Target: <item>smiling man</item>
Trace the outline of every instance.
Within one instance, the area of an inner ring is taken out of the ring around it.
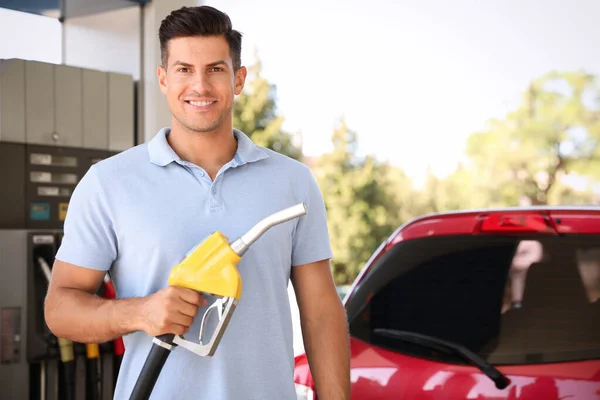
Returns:
[[[324,204],[318,185],[306,165],[254,144],[246,134],[232,127],[232,112],[235,96],[242,92],[247,73],[240,61],[242,35],[233,29],[227,15],[209,6],[176,9],[162,23],[159,33],[162,57],[158,72],[160,86],[172,114],[172,126],[161,129],[152,140],[94,165],[79,183],[71,199],[64,229],[65,235],[57,255],[45,305],[46,322],[55,335],[78,342],[99,343],[124,335],[126,349],[114,398],[128,399],[152,345],[152,337],[167,333],[198,337],[201,317],[208,303],[198,292],[167,286],[169,272],[201,239],[218,230],[230,238],[238,237],[267,215],[301,202],[307,206],[307,215],[272,228],[249,249],[238,266],[243,282],[242,296],[214,357],[206,359],[179,347],[172,352],[153,391],[152,399],[271,400],[294,400],[292,323],[287,288],[290,279],[296,292],[305,344],[320,400],[349,400],[350,377],[346,314],[334,287],[329,262],[331,251]],[[106,300],[95,295],[106,273],[110,272],[118,292],[118,300]]]

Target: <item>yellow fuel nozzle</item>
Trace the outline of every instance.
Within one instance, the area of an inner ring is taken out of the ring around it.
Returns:
[[[172,342],[199,355],[209,357],[213,355],[237,305],[242,293],[242,281],[237,266],[243,255],[252,244],[269,229],[274,226],[306,214],[305,204],[301,203],[275,213],[265,218],[253,227],[245,234],[239,238],[229,243],[227,238],[220,232],[215,232],[189,252],[181,263],[174,267],[169,276],[169,285],[188,288],[201,292],[221,297],[208,308],[203,316],[200,328],[199,344],[185,339],[176,335]],[[218,312],[219,322],[208,344],[203,344],[203,338],[208,315],[214,311]]]
[[[204,293],[239,299],[242,291],[242,281],[236,266],[242,258],[232,250],[226,238],[222,233],[217,231],[211,235],[190,252],[181,263],[175,266],[172,270],[169,277],[169,285],[188,288]]]

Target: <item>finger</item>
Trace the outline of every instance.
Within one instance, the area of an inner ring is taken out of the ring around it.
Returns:
[[[180,313],[186,316],[192,317],[192,318],[196,316],[198,312],[198,306],[185,302],[182,301],[180,305],[178,305],[177,310]]]
[[[207,302],[206,301],[197,291],[190,289],[184,288],[180,288],[182,289],[179,293],[180,298],[188,303],[198,306],[203,305]]]
[[[186,315],[185,315],[177,311],[172,313],[169,316],[169,323],[172,324],[181,325],[187,327],[191,326],[193,322],[193,317]]]

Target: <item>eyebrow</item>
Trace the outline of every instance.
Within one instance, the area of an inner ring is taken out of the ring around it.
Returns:
[[[227,63],[223,60],[218,60],[207,65],[208,67],[212,67],[220,65],[225,65],[226,67]],[[176,66],[178,65],[186,67],[193,67],[193,65],[182,61],[175,61],[172,65],[172,66]]]
[[[220,60],[216,61],[207,65],[210,67],[215,67],[213,66],[223,65],[227,66],[227,63],[223,60]]]
[[[182,61],[175,61],[172,65],[172,66],[176,66],[178,65],[186,67],[192,67],[192,64],[187,63]]]

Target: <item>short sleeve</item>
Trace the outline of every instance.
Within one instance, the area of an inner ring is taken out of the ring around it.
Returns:
[[[93,165],[79,182],[74,191],[69,202],[68,209],[64,224],[64,236],[55,258],[61,261],[97,270],[108,271],[116,258],[117,250],[116,237],[108,204],[103,194],[102,187],[98,178],[96,169]]]
[[[308,185],[304,202],[308,212],[303,216],[299,218],[293,240],[292,262],[292,266],[296,266],[310,263],[326,259],[330,259],[333,257],[327,223],[327,219],[326,210],[322,194],[318,185],[311,172],[309,172]]]

